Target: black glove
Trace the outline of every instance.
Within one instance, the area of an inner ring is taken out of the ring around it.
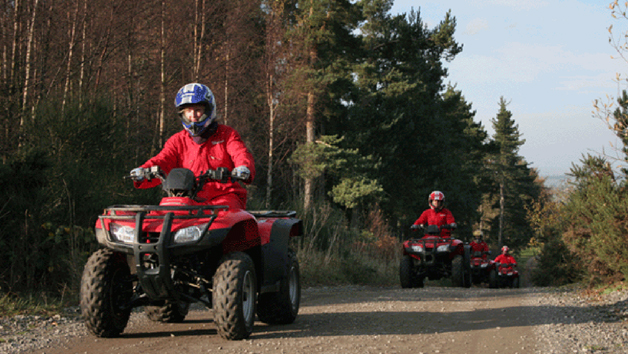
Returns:
[[[415,224],[411,225],[410,229],[412,230],[416,230],[420,228],[420,225],[416,225]]]

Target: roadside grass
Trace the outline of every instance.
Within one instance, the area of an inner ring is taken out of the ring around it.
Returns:
[[[51,296],[44,293],[22,294],[19,295],[5,292],[0,292],[0,317],[9,317],[19,315],[27,315],[50,316],[62,313],[64,308],[72,305],[77,300],[60,297]]]
[[[539,248],[535,247],[530,247],[523,250],[519,253],[517,262],[522,265],[525,265],[528,261],[531,258],[535,256],[540,252]]]
[[[344,254],[339,254],[331,257],[324,252],[312,250],[306,251],[300,250],[296,252],[300,263],[301,281],[303,287],[344,285],[351,284],[379,286],[391,286],[399,284],[399,264],[400,260],[398,255],[391,259],[374,258],[364,254],[355,254],[348,252]]]

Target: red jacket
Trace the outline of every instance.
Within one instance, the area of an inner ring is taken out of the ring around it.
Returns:
[[[480,241],[480,243],[476,243],[475,241],[471,241],[470,244],[471,248],[471,252],[482,252],[482,258],[486,258],[487,256],[488,255],[483,252],[488,252],[489,250],[487,243],[483,241]]]
[[[426,224],[431,225],[436,225],[440,227],[447,224],[456,223],[452,213],[447,209],[443,208],[438,212],[430,208],[431,209],[426,209],[414,223],[414,225],[422,225]],[[441,231],[441,236],[450,236],[451,230],[445,229]]]
[[[174,168],[188,168],[197,176],[209,169],[216,169],[220,167],[226,167],[229,171],[238,166],[245,166],[252,172],[248,184],[254,179],[255,173],[254,159],[237,132],[231,127],[219,124],[216,131],[208,140],[201,144],[195,143],[187,131],[183,130],[175,134],[168,139],[160,153],[147,161],[141,167],[149,167],[157,165],[167,174]],[[212,199],[229,194],[233,194],[241,201],[243,206],[246,206],[247,192],[238,182],[221,183],[217,182],[208,182],[204,186],[202,191],[198,193],[198,197],[207,200],[210,205]],[[136,188],[149,188],[157,186],[161,183],[157,178],[150,181],[145,180],[135,183]]]
[[[500,254],[500,255],[496,257],[494,261],[497,263],[502,263],[517,264],[515,258],[510,255],[508,255]]]

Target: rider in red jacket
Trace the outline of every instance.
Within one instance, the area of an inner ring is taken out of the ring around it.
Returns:
[[[144,177],[141,169],[157,165],[167,174],[174,168],[188,168],[197,176],[210,169],[215,169],[222,167],[232,170],[232,174],[244,178],[246,184],[251,183],[255,175],[255,169],[253,157],[238,134],[233,128],[217,123],[215,100],[212,92],[207,86],[195,83],[183,86],[177,93],[175,101],[184,130],[177,133],[168,139],[163,148],[158,154],[131,172],[136,188],[150,188],[159,185],[160,181],[156,179],[148,181]],[[204,200],[209,204],[216,205],[227,205],[233,209],[246,209],[247,191],[237,182],[222,183],[218,182],[208,182],[198,194],[198,198]]]
[[[481,257],[484,259],[488,258],[487,257],[489,252],[489,248],[487,244],[483,239],[482,232],[478,230],[474,233],[475,238],[474,239],[474,240],[470,242],[471,252],[472,252],[472,256],[475,256],[476,252],[480,253]]]
[[[502,250],[502,253],[495,258],[495,263],[506,264],[512,264],[516,265],[517,263],[514,257],[512,257],[509,253],[509,249],[507,246],[503,246],[501,250]]]
[[[440,227],[447,225],[453,229],[457,227],[452,213],[448,209],[444,208],[444,201],[445,197],[443,193],[439,191],[433,191],[428,198],[430,209],[425,210],[414,223],[411,228],[415,228],[421,225],[436,225]],[[441,229],[441,236],[446,237],[451,236],[451,231],[448,229]]]

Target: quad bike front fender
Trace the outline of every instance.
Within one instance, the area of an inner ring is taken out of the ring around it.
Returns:
[[[292,261],[289,255],[289,241],[291,237],[300,236],[303,234],[303,224],[300,219],[294,218],[287,214],[257,214],[253,212],[254,215],[258,217],[258,225],[262,246],[262,257],[263,279],[261,283],[260,292],[263,293],[280,291],[281,280],[288,276],[289,267]]]

